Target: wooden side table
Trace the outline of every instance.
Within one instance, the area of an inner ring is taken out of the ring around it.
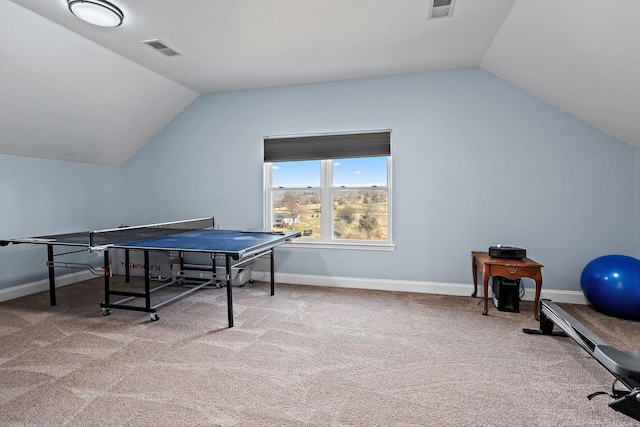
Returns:
[[[474,285],[474,289],[472,297],[476,297],[477,293],[477,269],[480,268],[482,275],[484,298],[484,304],[483,315],[487,315],[488,311],[488,287],[489,277],[496,276],[501,276],[512,280],[519,279],[526,277],[535,280],[536,286],[534,315],[536,320],[539,320],[539,301],[542,284],[542,276],[541,271],[542,265],[528,258],[520,260],[513,260],[494,258],[490,257],[487,252],[472,251],[472,269]]]

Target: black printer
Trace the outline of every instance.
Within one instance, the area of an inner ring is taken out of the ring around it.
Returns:
[[[526,257],[526,249],[510,246],[497,245],[495,246],[489,246],[489,256],[495,258],[505,259],[520,260]]]

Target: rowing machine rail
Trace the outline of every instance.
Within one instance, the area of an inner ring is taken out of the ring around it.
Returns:
[[[622,351],[612,347],[557,305],[548,299],[541,299],[540,304],[540,329],[523,329],[523,333],[532,334],[562,336],[569,336],[612,374],[615,378],[611,393],[597,392],[587,397],[591,400],[595,395],[608,394],[614,399],[608,404],[611,408],[630,417],[640,421],[640,349],[632,351]],[[629,390],[618,390],[614,388],[617,382],[621,383]],[[553,331],[554,325],[558,326],[563,331]]]

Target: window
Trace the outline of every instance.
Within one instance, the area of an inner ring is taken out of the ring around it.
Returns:
[[[265,220],[267,229],[300,231],[302,237],[295,242],[370,245],[391,245],[391,239],[391,177],[390,132],[372,132],[367,133],[294,137],[265,138]]]

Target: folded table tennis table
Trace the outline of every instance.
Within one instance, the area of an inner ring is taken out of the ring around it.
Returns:
[[[85,263],[76,263],[55,261],[55,256],[62,256],[85,251],[89,248],[90,238],[89,239],[90,231],[79,232],[32,237],[0,240],[0,246],[6,246],[16,244],[27,244],[46,245],[47,253],[47,262],[50,303],[51,307],[57,305],[56,292],[55,267],[69,268],[91,270],[95,275],[100,275],[104,272],[98,270],[92,265]],[[54,247],[74,247],[68,252],[56,253]]]
[[[152,320],[158,320],[157,309],[161,306],[187,295],[212,283],[212,280],[202,283],[158,304],[152,305],[151,294],[160,289],[173,284],[182,283],[183,265],[183,255],[190,252],[211,254],[214,264],[215,277],[215,256],[220,255],[225,257],[225,276],[223,280],[226,284],[229,327],[233,327],[233,307],[231,275],[232,262],[234,268],[260,257],[270,256],[270,274],[271,296],[275,291],[274,260],[274,249],[292,239],[300,236],[300,232],[274,232],[266,230],[241,231],[237,230],[215,230],[213,217],[198,219],[84,232],[16,239],[0,240],[0,245],[27,243],[47,245],[51,305],[55,305],[55,280],[54,267],[88,267],[84,264],[60,263],[54,262],[53,246],[77,246],[87,248],[92,252],[103,252],[103,265],[105,298],[101,305],[104,315],[110,314],[110,309],[122,309],[149,312]],[[115,290],[110,285],[110,275],[109,249],[124,249],[127,254],[131,250],[144,251],[144,288],[142,292]],[[150,251],[165,251],[178,252],[181,264],[178,279],[152,288],[150,283],[149,264],[149,255]],[[129,300],[144,299],[144,306],[128,304]],[[112,296],[124,296],[124,299],[112,302]]]

